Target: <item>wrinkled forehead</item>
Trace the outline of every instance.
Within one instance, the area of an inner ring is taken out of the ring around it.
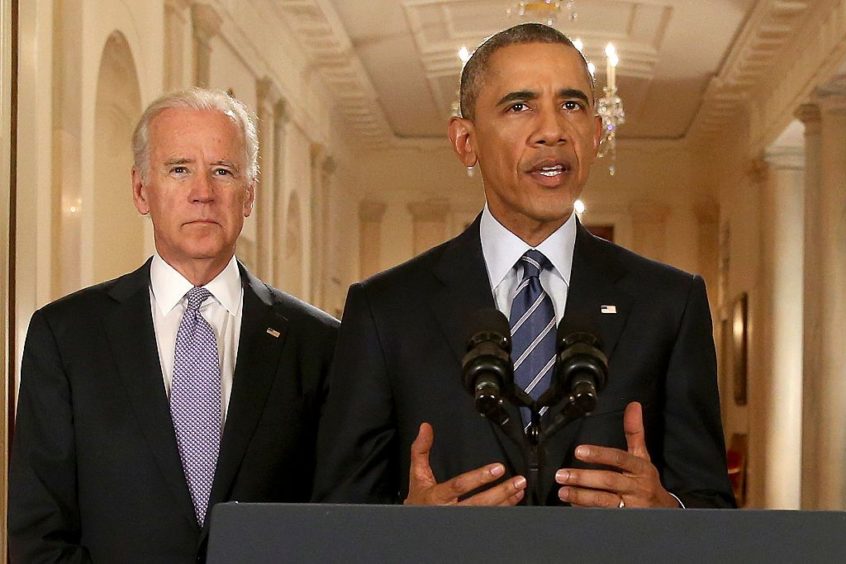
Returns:
[[[562,43],[531,42],[503,46],[492,53],[481,78],[479,93],[484,92],[486,84],[497,84],[501,87],[510,87],[527,88],[534,84],[546,83],[553,81],[557,87],[576,88],[584,91],[593,100],[592,79],[584,59],[580,52],[575,48]]]
[[[235,143],[239,148],[243,148],[246,142],[236,116],[232,112],[215,109],[199,109],[184,107],[175,107],[162,110],[151,119],[150,126],[149,144],[151,149],[160,144],[178,144],[182,141],[192,141],[203,138],[210,142],[214,142],[230,144]]]

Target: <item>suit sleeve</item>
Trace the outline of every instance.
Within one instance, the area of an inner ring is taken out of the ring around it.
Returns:
[[[354,284],[349,290],[330,377],[329,392],[319,428],[317,465],[314,501],[340,503],[398,503],[399,496],[396,417],[380,331],[368,302],[365,287]]]
[[[711,320],[704,282],[701,277],[695,276],[693,281],[669,361],[665,384],[666,395],[663,413],[664,438],[661,450],[664,463],[660,470],[664,487],[679,497],[686,507],[736,507],[728,478],[716,376],[717,372]]]
[[[57,561],[66,562],[89,562],[90,558],[86,549],[81,545],[81,527],[76,485],[76,460],[71,386],[67,378],[55,336],[44,314],[37,310],[31,321],[25,345],[21,373],[21,383],[10,469],[8,527],[11,562]]]

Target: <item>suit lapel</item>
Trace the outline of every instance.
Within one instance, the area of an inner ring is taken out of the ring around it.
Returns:
[[[625,270],[611,251],[611,247],[595,238],[579,222],[577,230],[571,277],[563,323],[570,327],[577,320],[593,320],[602,340],[603,350],[610,362],[620,336],[632,307],[633,298],[614,284],[625,274]],[[573,444],[583,421],[579,419],[566,426],[547,441],[546,456],[547,463],[544,474],[541,478],[541,499],[546,499],[554,483],[554,474],[567,455],[577,445]],[[549,422],[559,410],[550,410],[545,419]]]
[[[113,310],[104,317],[105,330],[119,374],[148,445],[161,471],[183,514],[196,526],[194,511],[179,455],[163,381],[151,311],[149,292],[149,272],[150,260],[143,267],[119,280],[109,293],[117,302]]]
[[[209,506],[226,499],[231,488],[246,450],[264,410],[276,373],[282,349],[287,336],[288,321],[278,309],[267,286],[248,273],[240,263],[244,288],[243,307],[239,345],[233,384]]]
[[[480,309],[494,308],[495,304],[482,252],[479,225],[481,216],[478,216],[469,228],[447,246],[434,268],[434,274],[442,283],[441,288],[430,297],[430,307],[439,323],[459,366],[466,351],[467,329],[466,325],[467,319]],[[513,442],[497,424],[490,423],[491,429],[515,472],[523,467],[523,457],[520,447]],[[510,424],[520,425],[520,412],[507,401],[507,409],[511,417]]]

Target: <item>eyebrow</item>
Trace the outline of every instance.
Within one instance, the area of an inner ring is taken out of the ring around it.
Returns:
[[[530,90],[521,90],[508,93],[497,102],[497,106],[515,101],[530,100],[538,99],[538,93]],[[558,91],[558,98],[574,98],[582,100],[585,104],[590,105],[590,100],[587,94],[581,90],[573,88],[566,88]]]
[[[182,165],[187,164],[192,164],[195,162],[194,159],[184,158],[172,158],[164,162],[164,166]],[[235,162],[230,161],[221,159],[216,161],[211,162],[210,165],[214,166],[218,166],[220,165],[229,167],[237,171],[241,170]]]
[[[165,161],[164,166],[180,165],[185,164],[189,164],[195,162],[191,159],[185,158],[173,158]]]

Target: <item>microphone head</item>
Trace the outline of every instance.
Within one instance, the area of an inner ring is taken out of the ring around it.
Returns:
[[[484,309],[476,312],[468,318],[465,328],[467,337],[466,353],[462,361],[463,382],[466,390],[475,396],[480,379],[495,384],[502,393],[508,394],[513,386],[513,369],[510,356],[511,344],[510,326],[504,315],[496,309]]]
[[[557,351],[554,383],[541,398],[541,402],[547,405],[554,405],[567,395],[583,389],[592,389],[594,393],[603,389],[607,381],[608,361],[602,350],[602,343],[593,319],[574,317],[572,314],[558,326],[556,339]],[[586,404],[585,412],[592,411],[596,398],[591,393],[590,404]],[[588,382],[592,384],[587,388],[583,384]],[[581,397],[583,392],[579,391],[575,394]]]
[[[511,353],[511,335],[509,322],[503,313],[494,308],[479,309],[468,317],[465,327],[465,332],[467,345],[466,350],[470,351],[482,342],[493,342],[507,352]]]

